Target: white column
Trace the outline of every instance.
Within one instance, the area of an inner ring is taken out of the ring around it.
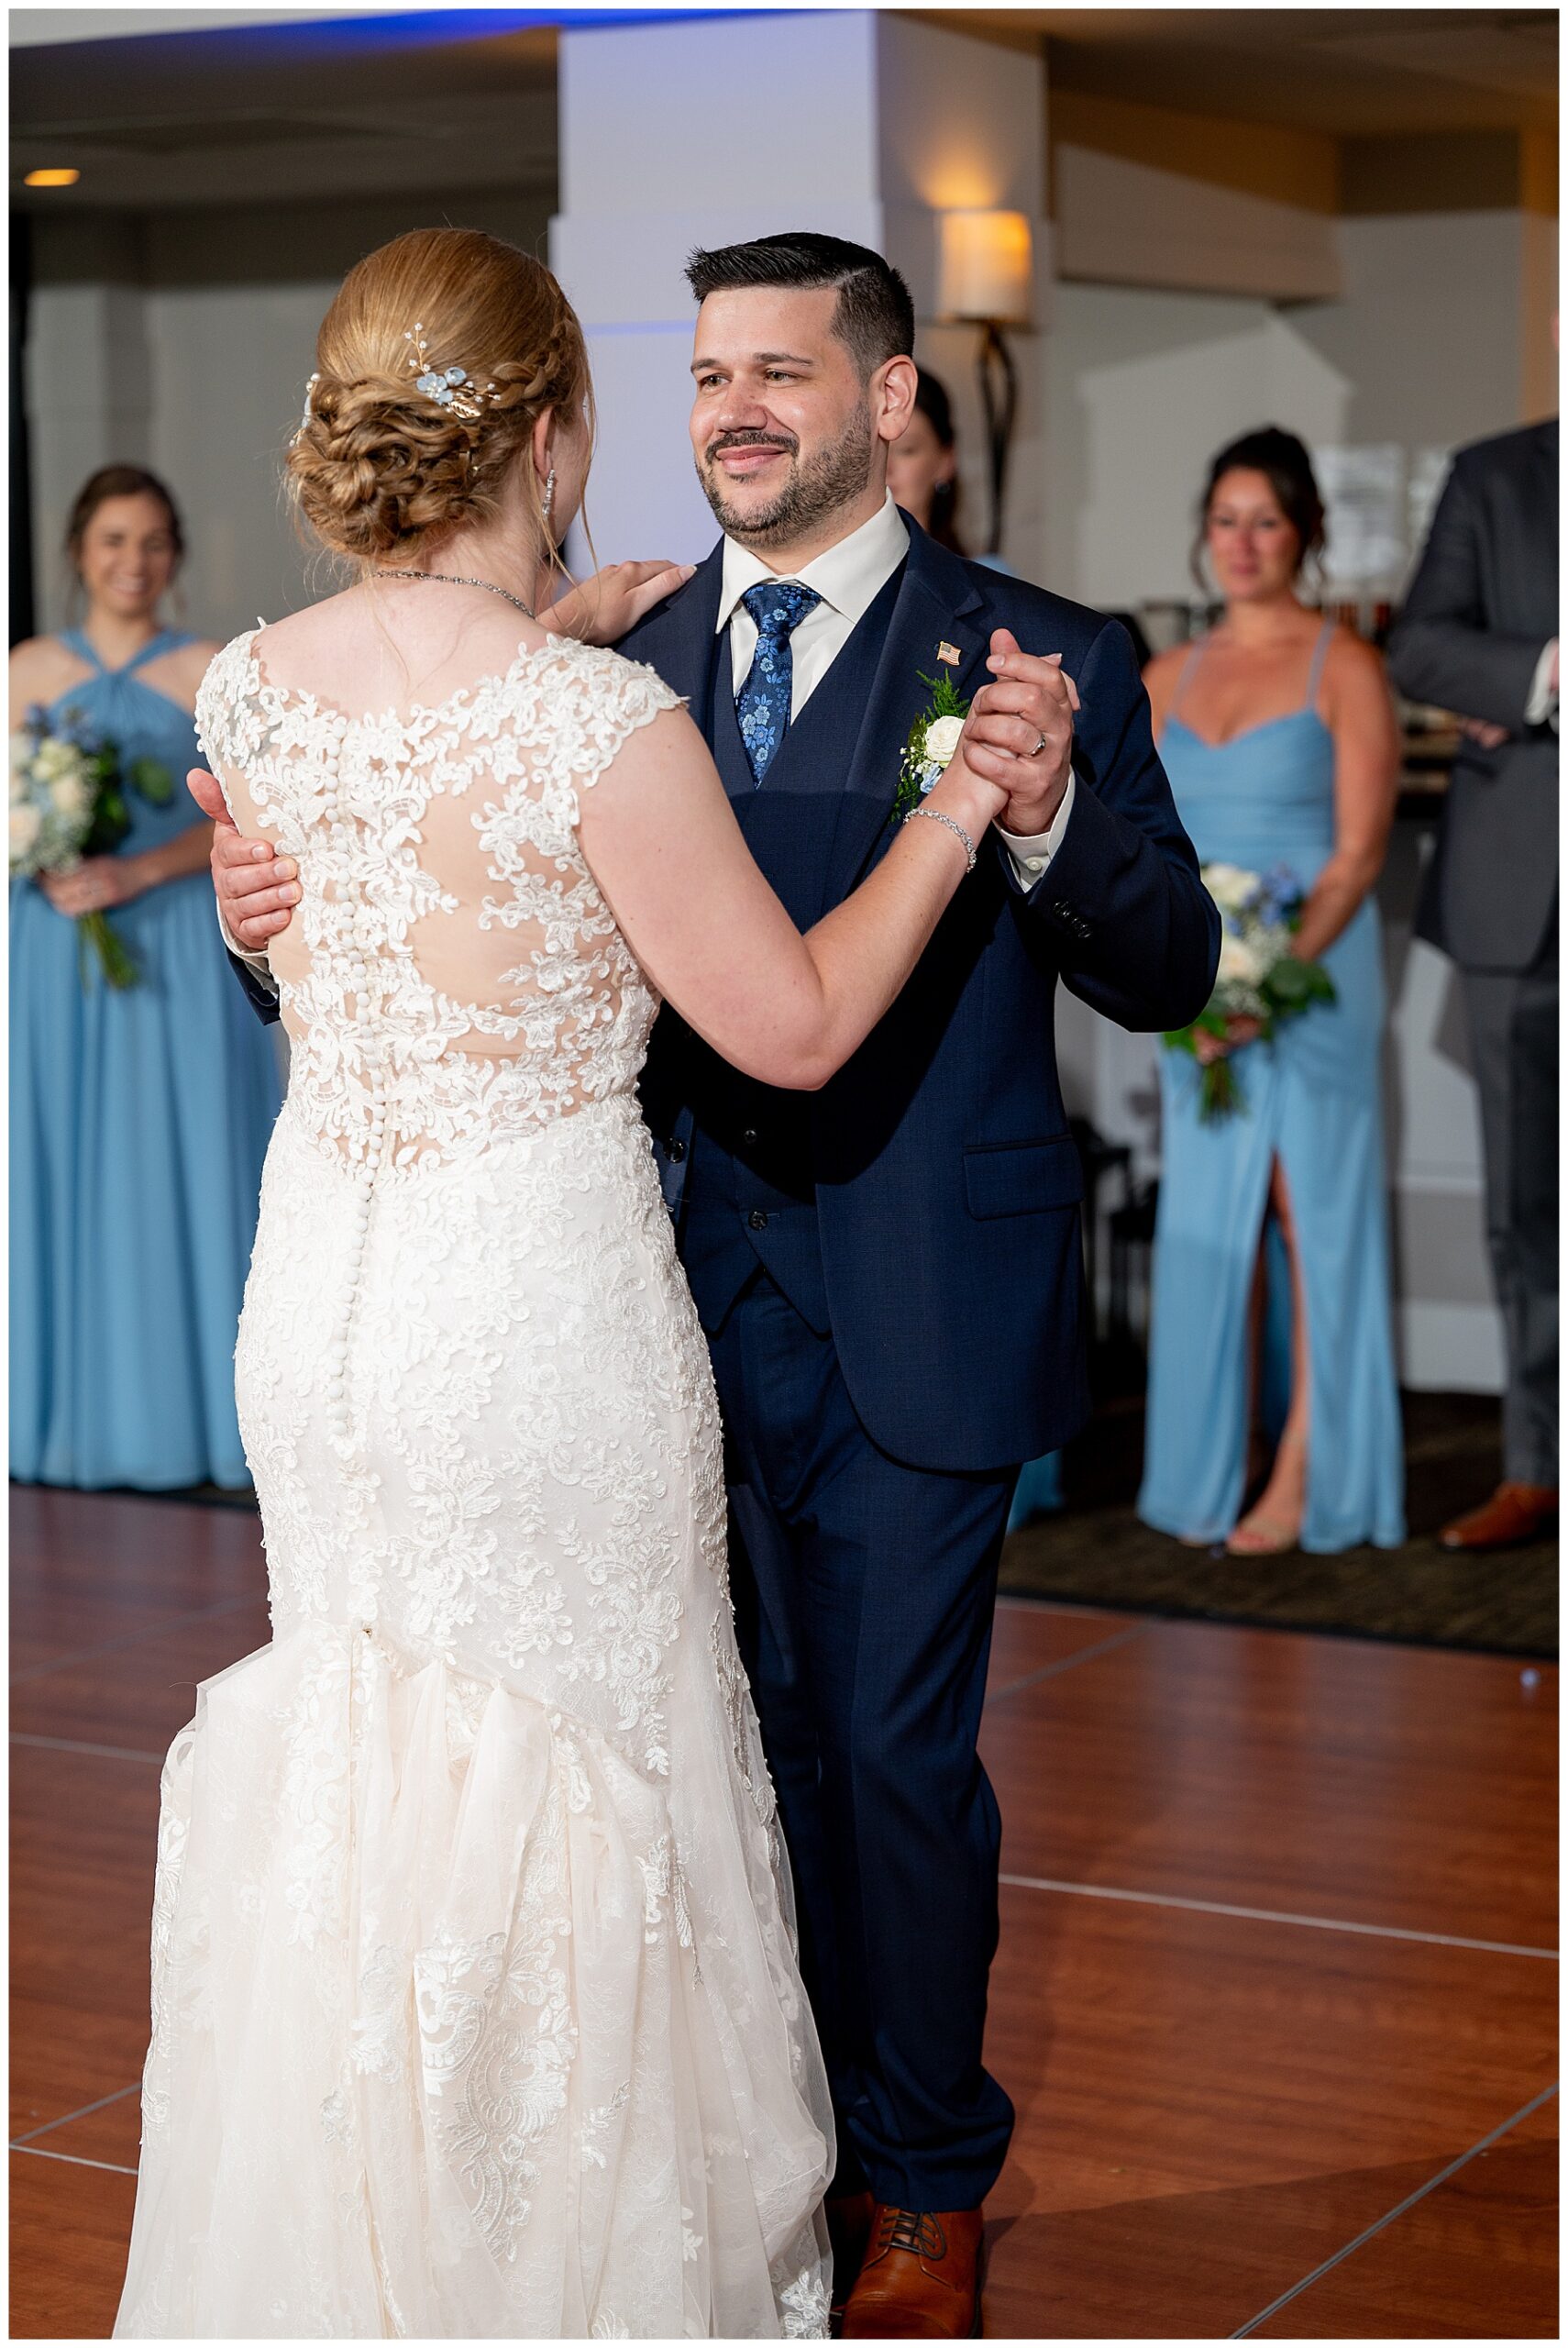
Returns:
[[[601,413],[588,515],[602,559],[657,554],[693,559],[713,543],[713,524],[694,476],[686,433],[693,304],[682,272],[688,252],[792,228],[829,233],[883,250],[909,279],[920,324],[920,356],[944,375],[957,406],[973,527],[983,520],[983,465],[972,331],[933,327],[939,213],[944,208],[999,207],[1025,212],[1035,225],[1040,326],[1046,294],[1043,68],[1039,60],[956,33],[866,10],[562,28],[559,48],[561,211],[551,226],[551,259],[587,328]],[[1041,531],[1041,379],[1034,337],[1018,337],[1021,393],[1007,547],[1017,568],[1029,572]]]

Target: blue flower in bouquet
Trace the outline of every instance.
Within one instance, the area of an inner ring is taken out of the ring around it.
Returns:
[[[1292,923],[1303,904],[1303,892],[1298,880],[1288,866],[1278,864],[1260,877],[1256,905],[1258,918],[1269,927]]]

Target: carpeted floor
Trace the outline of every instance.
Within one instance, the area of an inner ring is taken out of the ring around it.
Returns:
[[[1151,1612],[1391,1639],[1411,1643],[1549,1658],[1557,1653],[1558,1546],[1555,1539],[1479,1557],[1452,1557],[1433,1538],[1441,1523],[1488,1494],[1499,1474],[1496,1401],[1471,1395],[1408,1394],[1405,1399],[1409,1540],[1398,1552],[1364,1548],[1328,1557],[1293,1554],[1253,1561],[1190,1550],[1139,1523],[1132,1511],[1143,1443],[1141,1397],[1107,1402],[1065,1457],[1066,1509],[1011,1535],[1004,1550],[1000,1586],[1005,1592]]]

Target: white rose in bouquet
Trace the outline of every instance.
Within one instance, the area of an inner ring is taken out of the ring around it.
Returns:
[[[1255,944],[1228,929],[1222,936],[1217,975],[1220,984],[1231,983],[1254,988],[1265,975],[1264,959]]]
[[[80,776],[81,754],[72,743],[57,737],[50,737],[39,742],[32,760],[33,774],[38,781],[55,792],[61,782]]]
[[[37,842],[42,821],[39,810],[28,800],[14,801],[10,809],[9,853],[11,862],[14,866],[26,859],[31,853]]]
[[[87,781],[79,771],[61,775],[51,782],[50,792],[56,809],[69,823],[77,824],[87,815],[91,807],[92,796]]]
[[[1258,885],[1258,876],[1250,870],[1222,862],[1214,862],[1202,868],[1203,882],[1213,901],[1222,913],[1239,914],[1249,902]]]

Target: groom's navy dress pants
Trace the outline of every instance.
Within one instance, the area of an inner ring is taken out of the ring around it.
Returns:
[[[804,1227],[787,1277],[799,1305],[752,1257],[729,1274],[718,1264],[737,1235],[733,1203],[690,1199],[681,1238],[708,1332],[726,1436],[736,1618],[781,1811],[800,1906],[803,1967],[827,2061],[840,2136],[837,2192],[870,2188],[889,2204],[939,2210],[977,2207],[999,2172],[1012,2125],[1011,2103],[981,2065],[988,1969],[996,1947],[999,1813],[976,1750],[988,1657],[997,1568],[1013,1476],[929,1474],[889,1458],[864,1431],[845,1385],[812,1271],[814,1231]],[[769,1244],[788,1234],[790,1211],[769,1213]],[[815,1214],[802,1203],[792,1215],[809,1227]]]

